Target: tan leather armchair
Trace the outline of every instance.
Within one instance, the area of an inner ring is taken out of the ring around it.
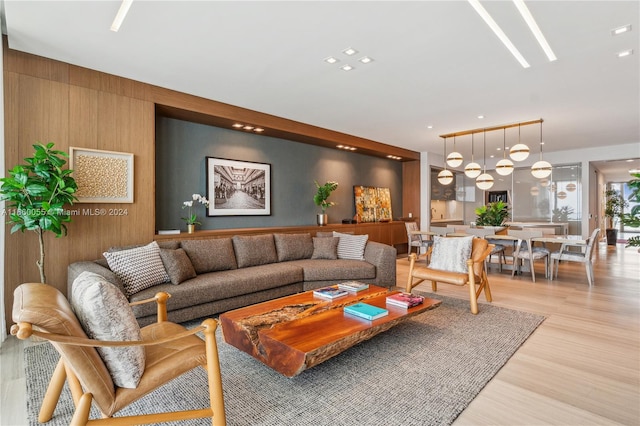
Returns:
[[[478,314],[478,305],[477,301],[481,293],[484,291],[486,300],[491,303],[492,298],[489,284],[486,273],[485,264],[485,260],[494,248],[494,244],[489,244],[486,240],[479,238],[473,238],[472,247],[471,258],[467,260],[468,273],[464,273],[447,271],[425,267],[415,267],[416,258],[415,254],[411,254],[408,280],[406,288],[406,292],[410,292],[416,286],[426,280],[431,281],[432,287],[432,291],[437,291],[437,283],[439,282],[461,286],[465,285],[469,285],[470,309],[473,314]],[[428,254],[429,254],[433,247],[430,247]]]
[[[32,335],[50,341],[60,354],[61,358],[52,376],[40,410],[38,421],[44,423],[51,419],[65,381],[68,382],[76,407],[71,425],[116,424],[145,424],[196,418],[211,418],[213,426],[221,426],[226,424],[219,362],[215,334],[217,323],[214,319],[207,319],[199,326],[189,330],[177,324],[166,321],[166,301],[170,296],[163,292],[157,293],[155,298],[136,303],[156,302],[158,306],[158,322],[141,328],[142,341],[110,342],[94,340],[88,338],[66,298],[55,287],[38,283],[26,283],[19,286],[14,293],[12,334],[21,339],[27,339]],[[201,409],[111,418],[115,413],[158,387],[198,366],[205,368],[208,378],[209,406]],[[127,346],[140,345],[145,347],[145,369],[137,388],[120,388],[114,385],[110,374],[95,347],[104,346]],[[96,403],[104,418],[88,420],[92,401]],[[205,341],[194,335],[203,331]]]

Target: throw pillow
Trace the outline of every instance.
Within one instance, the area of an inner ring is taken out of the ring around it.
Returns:
[[[231,238],[211,238],[213,239],[193,240],[185,240],[181,242],[181,246],[185,251],[190,259],[197,274],[225,270],[237,269],[237,265],[232,243]]]
[[[290,261],[292,260],[307,259],[312,256],[314,248],[311,234],[307,233],[305,234],[274,234],[274,239],[278,258],[278,262]]]
[[[132,249],[103,253],[111,269],[121,281],[126,291],[128,296],[158,284],[170,281],[160,256],[160,249],[157,243],[155,241],[145,246]]]
[[[196,277],[196,273],[188,256],[184,250],[180,248],[175,250],[165,249],[160,248],[160,255],[165,268],[172,284],[176,285],[189,279]]]
[[[139,325],[125,297],[119,289],[97,274],[84,271],[73,281],[73,287],[71,305],[87,336],[92,339],[110,341],[138,341],[142,339]],[[129,388],[136,388],[145,369],[145,351],[143,346],[131,346],[129,347],[100,347],[96,348],[109,371],[115,386]]]
[[[339,238],[335,237],[313,237],[313,251],[311,259],[323,259],[334,260],[338,258],[337,253],[337,249],[339,241]]]
[[[333,232],[334,237],[339,237],[339,241],[337,251],[338,259],[345,259],[364,260],[364,253],[367,241],[368,241],[368,235],[354,235],[335,232]]]
[[[433,250],[431,254],[431,260],[429,268],[453,272],[468,273],[467,261],[471,256],[473,236],[465,237],[448,237],[434,236]]]
[[[277,257],[273,234],[261,234],[263,235],[241,236],[232,236],[234,250],[236,257],[238,268],[242,268],[267,264],[273,263],[277,263]]]

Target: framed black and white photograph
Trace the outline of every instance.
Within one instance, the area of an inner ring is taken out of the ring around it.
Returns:
[[[266,215],[271,215],[270,172],[271,164],[206,157],[207,181],[207,197],[210,202],[206,216]]]

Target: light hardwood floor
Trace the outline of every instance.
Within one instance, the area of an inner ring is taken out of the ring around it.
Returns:
[[[545,315],[546,320],[514,355],[453,424],[460,425],[640,425],[640,252],[623,246],[609,247],[600,243],[596,254],[594,287],[589,288],[583,265],[563,262],[558,280],[546,281],[539,265],[536,284],[527,273],[512,279],[509,272],[490,271],[489,276],[495,305]],[[0,425],[26,425],[25,383],[22,360],[23,343],[12,337],[2,344],[0,352],[1,380]],[[468,293],[466,288],[440,284],[438,294],[466,298]],[[398,270],[397,285],[404,288],[408,272],[408,260],[403,256],[397,260]],[[417,289],[430,291],[430,284],[423,284]]]

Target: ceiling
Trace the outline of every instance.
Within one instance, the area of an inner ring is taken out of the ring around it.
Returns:
[[[3,1],[3,25],[11,48],[194,95],[420,152],[443,153],[442,134],[543,118],[544,152],[635,143],[640,147],[640,1],[530,1],[526,3],[558,59],[550,63],[511,1],[482,1],[483,5],[532,66],[523,68],[466,1],[279,1],[134,1],[118,33],[108,30],[120,6],[120,1]],[[517,143],[518,127],[486,134],[487,154],[501,155],[496,148]],[[540,125],[520,127],[520,138],[537,154],[540,138]],[[469,159],[471,136],[457,137],[456,149]],[[482,134],[475,134],[475,158],[482,158]],[[630,23],[631,31],[614,37],[610,30]],[[618,59],[616,52],[633,48],[633,55]],[[359,52],[350,58],[341,51],[350,46]],[[374,59],[369,65],[357,62],[363,55]],[[323,61],[330,55],[340,60],[334,65]],[[350,63],[356,69],[346,72],[338,67]],[[630,157],[640,157],[640,149],[630,149]],[[453,149],[453,141],[448,139],[447,152]]]

